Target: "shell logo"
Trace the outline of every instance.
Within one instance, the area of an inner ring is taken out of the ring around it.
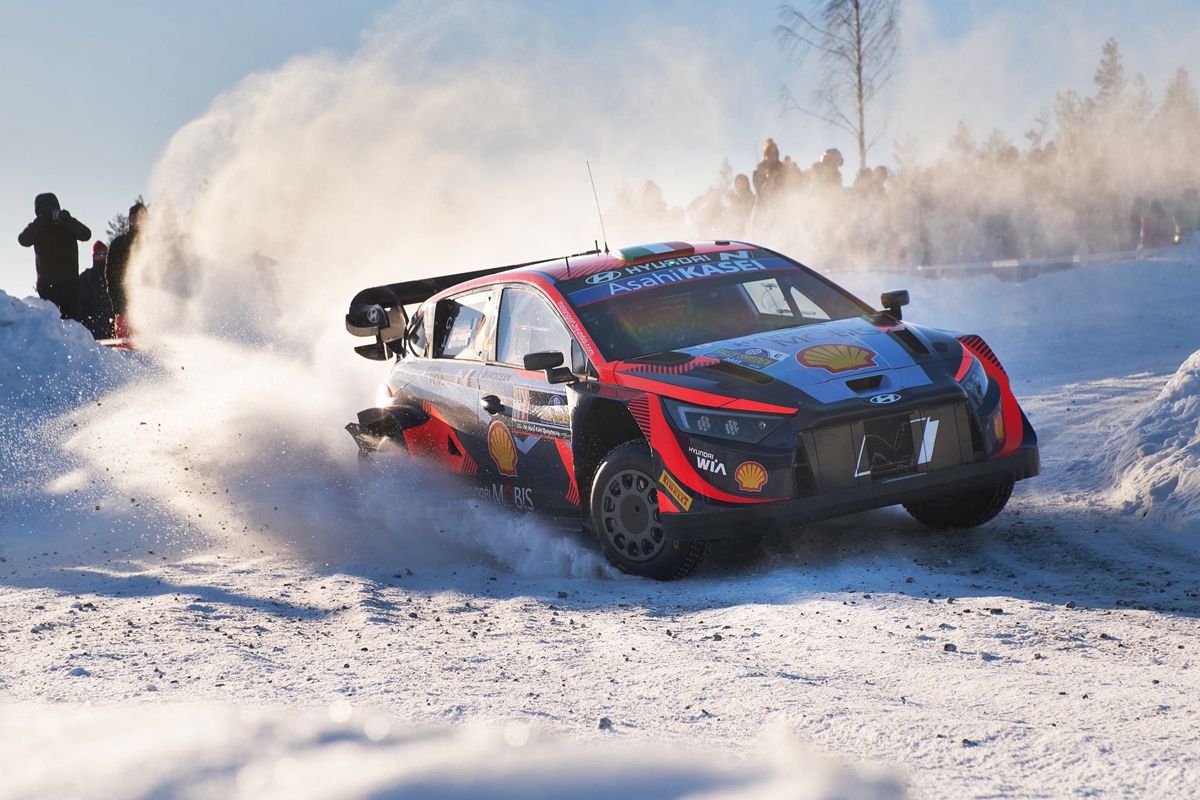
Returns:
[[[734,478],[742,491],[756,493],[760,492],[769,478],[764,467],[757,462],[747,461],[739,465],[734,473]]]
[[[511,433],[501,421],[493,421],[488,430],[487,437],[488,452],[498,468],[501,475],[509,477],[515,477],[517,473],[516,469],[517,461],[517,449]]]
[[[831,373],[836,373],[855,370],[876,365],[874,352],[860,346],[841,344],[823,344],[806,348],[797,354],[797,361],[807,367],[822,368]]]

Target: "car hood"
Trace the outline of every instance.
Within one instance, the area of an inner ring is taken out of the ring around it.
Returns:
[[[623,376],[647,378],[685,390],[691,390],[788,406],[813,402],[830,403],[930,384],[948,358],[957,358],[957,349],[944,355],[931,349],[929,337],[912,326],[890,321],[881,325],[863,317],[808,324],[644,356],[614,365],[618,384],[631,384]]]

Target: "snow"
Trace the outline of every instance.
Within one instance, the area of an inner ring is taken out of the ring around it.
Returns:
[[[1200,521],[1200,350],[1191,355],[1167,382],[1146,412],[1129,431],[1121,435],[1114,467],[1118,495],[1124,502],[1126,511],[1143,517],[1151,515],[1176,528],[1195,528]]]
[[[861,514],[762,542],[747,553],[727,546],[691,581],[661,584],[615,575],[583,539],[487,506],[423,468],[361,478],[342,426],[371,388],[332,367],[351,352],[309,357],[208,339],[167,342],[152,355],[100,351],[40,303],[1,296],[0,397],[4,398],[0,544],[0,794],[256,795],[306,794],[435,796],[626,795],[935,797],[1100,795],[1187,796],[1200,792],[1200,681],[1197,677],[1200,541],[1196,536],[1198,355],[1187,320],[1200,298],[1200,250],[1190,242],[1163,257],[1084,267],[1017,282],[986,275],[944,279],[858,273],[836,276],[867,299],[898,285],[912,290],[909,319],[982,334],[1002,358],[1042,442],[1043,475],[1019,485],[1007,510],[981,530],[933,533],[894,509]],[[72,389],[49,407],[41,396],[46,378]]]
[[[97,395],[102,389],[119,381],[123,366],[121,355],[96,345],[90,333],[81,324],[61,321],[53,303],[35,298],[20,300],[0,291],[0,388],[0,398],[7,416],[36,410],[45,411],[66,410]]]
[[[404,730],[384,711],[356,708],[342,700],[327,707],[299,711],[208,705],[105,707],[16,705],[0,710],[0,728],[26,731],[0,754],[6,796],[176,796],[229,798],[339,798],[351,796],[501,800],[554,797],[606,800],[614,797],[758,800],[783,796],[800,799],[891,800],[902,795],[895,781],[883,776],[860,777],[777,738],[766,742],[747,760],[731,761],[716,754],[682,750],[666,743],[652,752],[621,742],[599,748],[545,735],[524,722]]]

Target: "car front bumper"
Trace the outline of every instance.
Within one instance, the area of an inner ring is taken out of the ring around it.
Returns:
[[[1010,481],[1016,481],[1037,475],[1041,469],[1037,445],[1024,445],[1012,454],[921,473],[915,473],[806,497],[788,499],[739,507],[721,507],[705,506],[693,512],[664,515],[664,524],[670,536],[683,540],[707,540],[732,538],[791,530],[808,523],[915,500],[945,496]]]

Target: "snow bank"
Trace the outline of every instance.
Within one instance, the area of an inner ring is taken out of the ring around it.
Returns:
[[[18,415],[28,418],[71,407],[120,381],[127,365],[123,354],[113,352],[95,342],[89,332],[78,322],[60,320],[58,309],[50,302],[34,298],[22,300],[0,291],[0,405],[3,409],[3,420],[11,420]]]
[[[1191,355],[1168,381],[1150,407],[1133,428],[1117,437],[1114,476],[1118,496],[1128,513],[1157,518],[1178,529],[1200,521],[1200,350]]]
[[[342,700],[328,708],[304,712],[187,705],[102,707],[78,706],[17,706],[0,709],[0,729],[24,733],[8,738],[0,756],[0,774],[5,775],[2,794],[8,797],[72,796],[269,798],[378,797],[501,800],[547,797],[605,800],[616,797],[742,800],[785,797],[797,799],[891,800],[904,794],[894,779],[858,774],[782,742],[774,742],[746,760],[681,749],[664,743],[649,747],[625,742],[619,725],[588,744],[550,738],[522,722],[467,726],[431,731],[396,731],[393,719],[381,712],[356,712]]]
[[[55,547],[55,534],[59,531],[77,543],[89,535],[83,531],[98,522],[83,512],[95,509],[94,492],[84,492],[90,479],[76,471],[77,460],[58,446],[73,425],[66,417],[82,407],[94,407],[103,395],[150,371],[147,360],[134,353],[112,351],[96,343],[81,323],[61,320],[56,305],[36,298],[18,299],[0,291],[0,553],[10,555],[20,547]]]

